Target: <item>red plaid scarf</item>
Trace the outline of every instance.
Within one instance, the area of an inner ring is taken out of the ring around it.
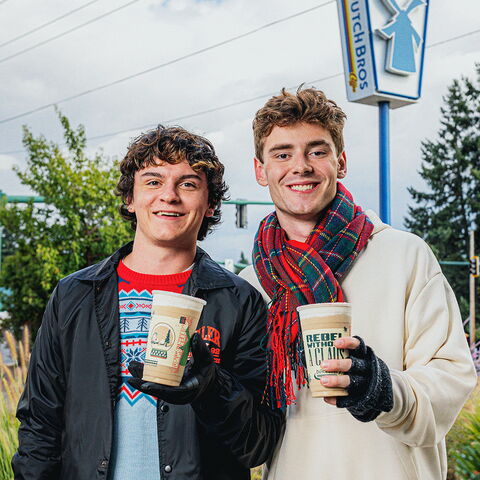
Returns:
[[[360,207],[355,204],[350,192],[338,181],[336,195],[326,213],[313,229],[306,241],[308,248],[287,240],[285,232],[280,226],[275,212],[271,213],[261,222],[255,239],[253,255],[254,266],[261,285],[272,300],[269,309],[267,322],[268,330],[268,353],[270,396],[271,403],[280,407],[295,402],[292,371],[299,387],[305,384],[305,362],[296,307],[305,304],[343,301],[343,294],[339,282],[366,244],[373,229],[373,225]]]

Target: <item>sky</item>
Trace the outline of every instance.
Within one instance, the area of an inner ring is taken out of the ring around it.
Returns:
[[[12,166],[25,167],[25,154],[22,150],[22,125],[27,125],[36,135],[43,134],[50,140],[62,142],[61,129],[52,105],[57,104],[73,125],[82,124],[86,127],[89,154],[102,150],[106,159],[123,157],[132,138],[158,123],[181,126],[211,139],[224,165],[232,199],[269,200],[268,191],[256,184],[253,172],[252,118],[265,101],[283,87],[294,88],[303,83],[321,89],[344,109],[348,117],[344,134],[349,171],[344,183],[362,208],[378,210],[378,108],[347,101],[343,76],[336,75],[343,71],[337,9],[334,1],[238,0],[77,0],[63,1],[3,0],[0,6],[0,190],[9,195],[33,194],[17,178]],[[448,86],[455,78],[475,76],[475,63],[480,60],[480,1],[476,0],[434,0],[430,4],[422,96],[418,103],[390,111],[392,226],[402,228],[410,201],[407,187],[425,188],[418,173],[421,163],[421,140],[435,140],[440,124],[440,107]],[[235,229],[235,206],[224,205],[223,224],[201,244],[216,260],[239,259],[241,251],[250,256],[252,242],[258,223],[272,208],[267,206],[248,206],[248,229]],[[78,11],[16,41],[9,41],[73,10]],[[37,111],[12,120],[3,121],[32,110]],[[436,43],[474,32],[470,35],[440,44]],[[207,110],[235,104],[213,112]],[[112,86],[97,88],[115,82]]]

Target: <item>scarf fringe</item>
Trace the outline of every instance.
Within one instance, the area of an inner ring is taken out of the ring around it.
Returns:
[[[300,332],[295,336],[292,343],[290,336],[291,328],[284,328],[295,323],[299,327],[299,321],[297,312],[278,312],[276,308],[269,313],[268,325],[269,325],[268,363],[270,367],[269,384],[269,389],[270,405],[274,405],[278,408],[284,408],[296,401],[293,378],[298,388],[303,387],[308,381],[303,343]],[[278,316],[284,320],[283,324],[272,321]],[[278,307],[281,305],[277,303]]]

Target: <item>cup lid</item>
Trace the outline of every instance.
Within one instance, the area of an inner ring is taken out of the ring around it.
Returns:
[[[303,305],[299,306],[296,310],[299,312],[304,310],[315,309],[341,308],[342,309],[351,309],[351,304],[348,302],[326,302],[324,303],[319,303]]]

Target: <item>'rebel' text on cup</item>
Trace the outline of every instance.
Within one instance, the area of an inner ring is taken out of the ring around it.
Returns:
[[[307,360],[311,366],[319,366],[322,361],[334,359],[343,359],[348,358],[344,349],[339,349],[334,346],[334,341],[342,337],[342,333],[338,331],[334,332],[308,333],[305,335],[306,341],[306,352]]]

